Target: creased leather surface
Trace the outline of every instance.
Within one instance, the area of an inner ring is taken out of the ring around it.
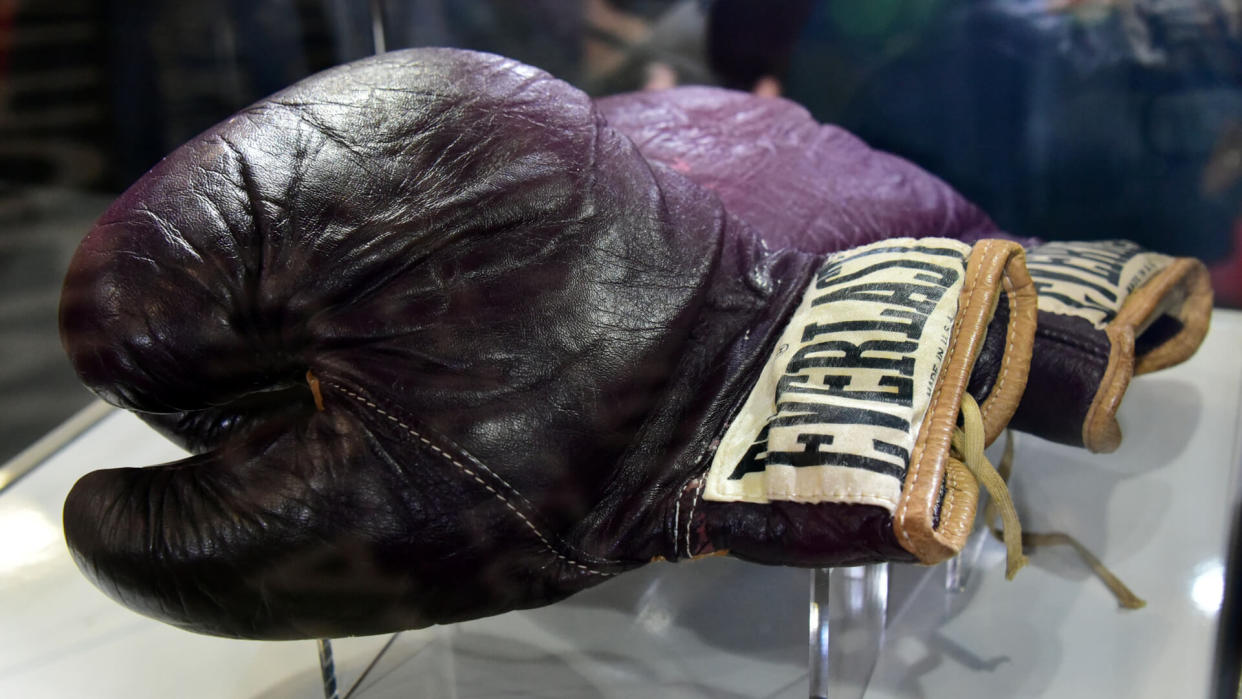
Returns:
[[[696,478],[822,255],[768,244],[715,196],[674,170],[647,161],[585,95],[537,70],[492,55],[427,49],[394,53],[324,72],[249,108],[172,153],[123,195],[90,232],[72,262],[60,308],[63,342],[83,381],[106,400],[129,409],[198,454],[176,464],[91,473],[74,487],[65,504],[65,535],[78,566],[103,590],[131,608],[192,631],[250,638],[296,638],[369,634],[461,620],[554,601],[656,557],[675,559],[719,548],[790,553],[766,556],[808,566],[902,557],[884,511],[864,506],[809,512],[792,506],[710,523],[696,506]],[[978,211],[940,192],[892,215],[897,220],[947,205],[943,226],[919,234],[975,233]],[[885,209],[913,191],[896,187],[868,213],[851,199],[841,226],[889,220]],[[324,411],[317,411],[304,377],[310,370],[323,388]]]
[[[1031,361],[1031,377],[1021,403],[1011,422],[1012,427],[1060,443],[1081,446],[1083,423],[1108,366],[1110,354],[1109,342],[1105,334],[1097,331],[1086,320],[1041,311],[1038,321],[1036,342],[1041,351],[1034,352]]]
[[[94,472],[75,486],[65,505],[66,536],[78,564],[97,584],[128,606],[191,630],[234,636],[276,638],[373,633],[468,618],[549,602],[669,551],[664,514],[725,416],[724,411],[809,274],[813,259],[794,251],[769,252],[713,198],[673,173],[653,171],[626,140],[607,127],[585,95],[538,71],[497,57],[453,51],[425,50],[384,56],[323,73],[238,114],[170,155],[117,201],[90,232],[72,263],[62,302],[63,341],[82,379],[101,396],[150,420],[202,455],[162,467]],[[322,381],[326,411],[316,413],[301,378],[309,368]]]
[[[820,124],[797,103],[711,87],[684,87],[661,91],[634,93],[600,99],[596,103],[611,125],[629,137],[648,160],[665,165],[718,194],[728,210],[754,226],[772,247],[789,247],[816,252],[832,252],[895,237],[948,237],[972,243],[981,238],[1006,237],[981,210],[939,179],[898,156],[870,149],[862,140],[837,126]]]

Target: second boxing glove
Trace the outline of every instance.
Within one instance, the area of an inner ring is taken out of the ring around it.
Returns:
[[[1085,447],[1094,452],[1111,452],[1120,445],[1122,434],[1116,414],[1133,375],[1155,371],[1182,362],[1193,354],[1207,333],[1212,305],[1210,278],[1203,262],[1149,252],[1128,241],[1051,242],[1028,250],[1028,262],[1038,292],[1039,320],[1032,369],[1034,378],[1014,419],[1014,427],[1060,442]]]

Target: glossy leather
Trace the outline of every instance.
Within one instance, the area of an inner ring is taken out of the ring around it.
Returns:
[[[1082,319],[1046,312],[1039,312],[1036,340],[1037,351],[1032,353],[1031,376],[1023,400],[1011,424],[1016,429],[1037,435],[1055,442],[1083,447],[1083,427],[1094,398],[1104,379],[1109,363],[1111,346],[1107,336]]]
[[[822,256],[771,245],[709,192],[639,153],[584,94],[536,70],[496,56],[426,48],[388,54],[316,75],[231,117],[168,156],[106,211],[73,258],[60,308],[63,342],[82,380],[101,397],[136,413],[197,454],[176,464],[90,473],[73,488],[65,504],[65,534],[77,564],[100,588],[130,608],[192,631],[249,638],[297,638],[367,634],[444,623],[550,603],[655,558],[678,559],[715,548],[770,562],[826,565],[909,557],[894,541],[887,511],[871,506],[742,508],[723,520],[683,530],[670,526],[714,446]],[[937,233],[973,234],[987,219],[933,181],[937,194],[914,207],[928,216],[950,201]],[[885,213],[903,190],[836,210],[856,221],[904,220],[911,210]],[[916,191],[933,178],[902,165]],[[318,380],[324,409],[318,409],[306,373]],[[871,158],[854,140],[849,157]]]

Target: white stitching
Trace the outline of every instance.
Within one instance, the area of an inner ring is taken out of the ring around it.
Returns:
[[[898,503],[893,498],[880,494],[863,491],[857,491],[841,490],[828,492],[816,491],[768,490],[764,494],[771,500],[777,500],[793,502],[804,502],[814,504],[856,504],[851,502],[831,499],[836,498],[864,499],[890,505],[895,509]]]
[[[674,516],[674,521],[672,529],[674,541],[674,548],[676,548],[676,534],[680,528],[680,518],[681,500],[684,498],[685,487],[684,485],[675,499]]]
[[[691,535],[694,511],[699,500],[707,478],[707,472],[705,471],[699,476],[699,482],[692,500],[687,520],[685,542],[686,558],[692,557],[691,550]]]
[[[563,561],[588,573],[603,576],[612,576],[616,574],[595,570],[558,552],[539,529],[505,496],[483,480],[479,475],[396,417],[361,395],[331,381],[324,382],[336,388],[357,401],[367,406],[397,425],[472,478],[496,497],[526,525],[552,554]],[[489,474],[502,482],[505,482],[489,470]],[[506,483],[506,487],[513,488]]]

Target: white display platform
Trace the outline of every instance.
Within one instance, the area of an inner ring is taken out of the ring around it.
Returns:
[[[1191,362],[1133,382],[1119,415],[1126,437],[1118,453],[1101,456],[1019,435],[1012,491],[1027,530],[1067,532],[1077,537],[1149,604],[1140,611],[1124,611],[1068,550],[1038,550],[1013,582],[1004,581],[1002,546],[986,537],[964,592],[947,597],[940,570],[893,565],[887,636],[867,697],[1202,697],[1208,693],[1224,571],[1223,556],[1242,448],[1239,442],[1242,383],[1242,313],[1217,311],[1207,341]],[[355,697],[806,697],[809,572],[753,565],[724,558],[688,563],[650,565],[554,606],[445,627],[402,633],[375,665]],[[181,453],[130,415],[115,412],[0,495],[0,697],[322,697],[315,642],[239,642],[189,634],[127,611],[98,592],[78,572],[65,549],[59,520],[62,500],[76,478],[95,468],[143,465],[179,458]],[[342,693],[386,642],[387,636],[334,642]]]

